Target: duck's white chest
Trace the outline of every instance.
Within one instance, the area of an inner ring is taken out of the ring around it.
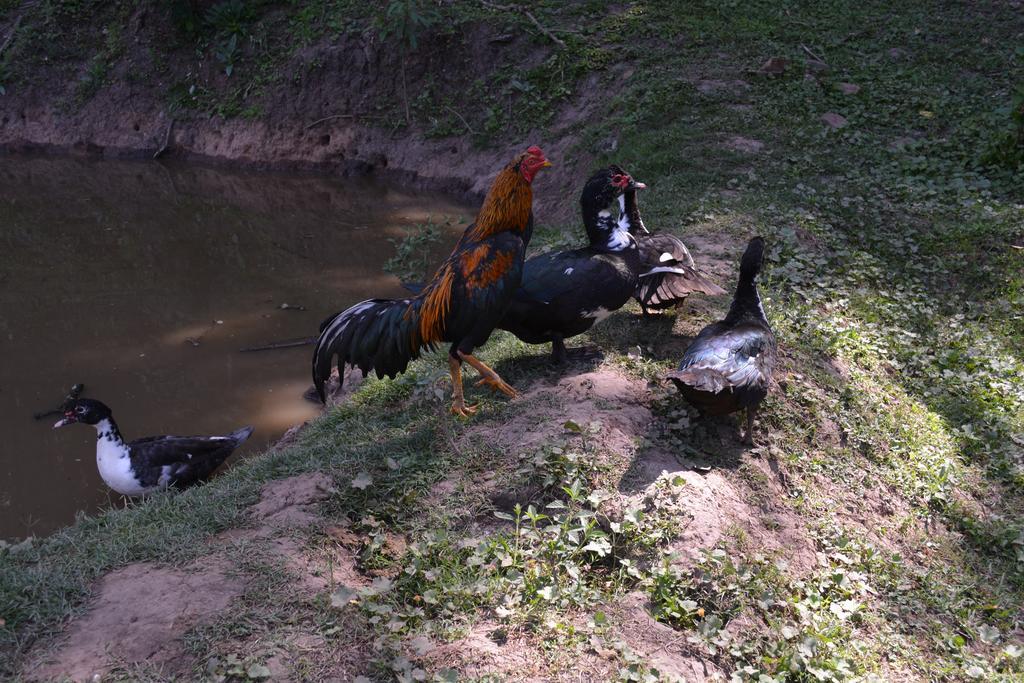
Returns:
[[[97,466],[101,477],[110,488],[124,495],[135,496],[145,493],[150,489],[141,485],[133,473],[131,467],[128,447],[122,442],[118,442],[105,438],[99,438],[97,442]]]

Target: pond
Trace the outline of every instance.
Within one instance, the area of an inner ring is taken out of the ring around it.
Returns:
[[[256,433],[230,462],[266,447],[291,426],[315,415],[319,408],[302,397],[310,385],[310,346],[246,353],[239,349],[315,335],[322,318],[367,297],[402,295],[399,280],[381,269],[411,227],[427,222],[452,223],[435,245],[434,263],[446,253],[472,209],[437,194],[404,190],[366,179],[246,172],[175,164],[0,157],[0,428],[0,539],[43,535],[73,521],[77,512],[123,505],[123,500],[104,486],[95,466],[95,431],[81,425],[53,431],[54,418],[35,420],[33,414],[57,407],[71,384],[84,383],[86,396],[109,404],[126,439],[158,434],[223,434],[250,423]]]

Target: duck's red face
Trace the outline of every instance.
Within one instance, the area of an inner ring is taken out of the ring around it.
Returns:
[[[615,187],[623,191],[632,189],[634,190],[643,189],[647,188],[645,184],[634,180],[631,176],[625,173],[614,173],[611,178],[611,184]]]
[[[536,146],[531,146],[524,154],[519,166],[520,173],[527,183],[531,183],[536,174],[540,169],[552,166],[551,162],[547,160],[542,150]]]

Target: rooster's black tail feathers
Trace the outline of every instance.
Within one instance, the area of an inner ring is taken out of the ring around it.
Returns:
[[[331,374],[336,356],[339,373],[339,381],[343,383],[345,366],[357,366],[366,376],[372,368],[379,377],[394,377],[406,369],[410,361],[418,358],[421,350],[419,330],[420,320],[419,311],[421,303],[419,299],[371,299],[360,303],[325,320],[321,325],[312,360],[312,373],[315,386],[321,401],[325,401],[324,386]]]

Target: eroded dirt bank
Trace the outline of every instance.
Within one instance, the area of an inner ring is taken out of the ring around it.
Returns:
[[[540,144],[557,165],[537,186],[537,211],[547,219],[571,216],[579,175],[589,170],[592,155],[574,147],[579,124],[593,118],[598,101],[583,86],[563,96],[542,128],[529,126],[530,112],[513,125],[484,134],[463,120],[459,129],[437,130],[404,113],[410,100],[426,88],[453,102],[442,114],[461,118],[459,99],[485,84],[514,57],[520,66],[542,63],[551,49],[527,36],[484,22],[466,23],[447,33],[426,35],[416,51],[408,54],[370,29],[328,35],[301,47],[279,47],[264,54],[249,46],[239,51],[252,62],[247,68],[269,71],[248,81],[244,72],[228,77],[210,47],[205,55],[181,39],[164,6],[143,4],[127,15],[116,56],[103,57],[103,78],[94,75],[96,61],[72,56],[43,61],[9,87],[0,101],[0,152],[47,153],[109,158],[173,157],[256,168],[321,171],[332,174],[378,174],[415,186],[470,198],[481,198],[495,172],[515,153],[529,144]],[[17,38],[11,50],[32,48],[19,17],[32,14],[29,9],[0,19],[0,35]],[[528,97],[510,98],[506,114],[515,122],[517,111],[535,106]],[[283,43],[296,39],[283,29],[267,40]],[[223,115],[214,112],[244,102],[245,110]],[[78,27],[65,36],[69,43],[84,40]],[[273,14],[266,20],[274,32]]]

